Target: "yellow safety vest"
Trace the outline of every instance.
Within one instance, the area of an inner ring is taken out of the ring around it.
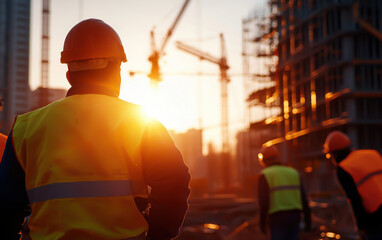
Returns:
[[[83,239],[101,240],[118,239],[127,239],[147,232],[148,225],[143,216],[137,208],[134,201],[134,196],[147,197],[147,187],[143,180],[140,151],[140,142],[148,120],[138,106],[110,96],[93,94],[74,95],[53,103],[45,107],[17,117],[12,132],[14,149],[19,162],[25,173],[26,188],[32,211],[32,215],[29,224],[32,239],[36,240],[43,239],[68,239],[72,240]]]
[[[270,195],[270,202],[269,207],[268,214],[272,214],[277,212],[289,210],[302,210],[302,204],[300,188],[300,180],[298,172],[293,168],[280,165],[274,165],[266,168],[262,170],[262,173],[265,177],[267,181],[269,187]]]
[[[358,150],[350,153],[347,158],[346,158],[338,164],[342,168],[351,175],[357,187],[357,189],[361,197],[364,207],[367,212],[372,213],[376,211],[382,204],[382,157],[377,151],[373,150]]]

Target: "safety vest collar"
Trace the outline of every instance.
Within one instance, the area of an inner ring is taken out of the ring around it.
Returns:
[[[62,182],[49,184],[30,189],[27,192],[30,203],[34,203],[56,199],[77,198],[112,197],[116,197],[131,196],[145,194],[146,190],[146,185],[140,181],[128,180],[116,180],[112,181],[90,181],[68,182]]]

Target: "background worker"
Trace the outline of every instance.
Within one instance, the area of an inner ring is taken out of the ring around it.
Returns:
[[[156,120],[147,118],[139,106],[118,99],[121,84],[120,69],[121,62],[126,62],[126,57],[120,38],[112,28],[101,20],[89,19],[79,23],[71,29],[66,38],[60,61],[68,65],[67,79],[71,85],[66,98],[34,111],[18,116],[10,133],[0,168],[0,229],[1,239],[19,239],[18,233],[21,229],[21,225],[28,212],[28,204],[31,208],[31,216],[28,223],[32,239],[116,239],[137,240],[142,239],[159,240],[172,239],[177,235],[188,207],[187,200],[190,192],[189,185],[190,175],[181,155],[163,125]]]
[[[366,240],[382,239],[382,156],[375,150],[367,149],[352,151],[351,145],[351,141],[348,136],[341,132],[337,131],[332,131],[327,137],[324,146],[324,152],[336,167],[337,171],[337,177],[339,182],[351,203],[358,227],[361,234]]]
[[[309,230],[311,226],[311,221],[310,210],[307,199],[300,176],[296,170],[290,167],[281,165],[279,150],[274,146],[264,147],[260,150],[258,157],[260,164],[264,167],[258,179],[258,193],[260,213],[260,229],[265,235],[267,232],[267,224],[270,229],[270,240],[297,240],[300,230],[301,210],[304,214],[305,230]]]

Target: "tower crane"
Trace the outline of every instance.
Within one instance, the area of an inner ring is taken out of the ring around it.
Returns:
[[[229,69],[227,62],[225,44],[224,38],[223,34],[220,34],[221,52],[221,57],[219,58],[213,56],[208,53],[199,50],[191,46],[189,46],[179,41],[176,42],[177,48],[197,57],[198,57],[202,60],[205,60],[218,65],[220,70],[221,95],[221,114],[222,136],[222,153],[228,153],[229,149],[228,121],[228,99],[227,90],[229,79],[227,74],[227,70]]]
[[[151,62],[151,70],[149,74],[150,81],[153,86],[157,86],[158,83],[162,80],[161,77],[160,68],[159,63],[160,57],[164,55],[164,50],[170,37],[171,37],[174,30],[185,10],[190,1],[191,0],[185,0],[185,1],[182,7],[175,20],[167,32],[167,33],[162,42],[159,49],[157,49],[156,44],[154,31],[153,29],[150,33],[151,49],[152,52],[148,60]]]
[[[40,107],[44,106],[48,103],[49,99],[48,81],[49,79],[49,32],[50,4],[50,0],[43,0],[42,7],[42,44],[41,67],[41,82],[39,98],[39,105]]]

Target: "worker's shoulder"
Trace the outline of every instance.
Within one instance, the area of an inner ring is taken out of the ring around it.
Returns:
[[[361,150],[356,150],[351,152],[344,160],[339,163],[339,166],[345,169],[346,170],[353,169],[358,171],[358,165],[359,167],[361,162],[363,167],[364,166],[371,166],[375,167],[379,166],[382,167],[382,157],[378,151],[371,149],[359,149]]]
[[[299,175],[299,174],[298,170],[290,166],[283,166],[284,172],[285,172],[290,175],[292,175],[298,177]]]
[[[265,169],[274,169],[286,171],[298,171],[294,168],[289,166],[287,166],[280,164],[277,164],[270,166]]]
[[[126,112],[132,113],[139,114],[139,112],[143,112],[142,107],[136,104],[128,102],[118,98],[102,94],[75,94],[77,95],[72,95],[51,103],[43,108],[37,109],[31,112],[25,116],[27,119],[28,115],[42,114],[45,112],[68,111],[83,111],[83,109],[87,109],[87,111],[91,111],[95,110],[101,114],[107,114],[112,112],[124,114]]]
[[[142,106],[137,104],[132,103],[119,98],[112,98],[112,99],[115,103],[116,104],[120,105],[127,109],[141,112],[143,113],[144,111]]]
[[[349,154],[348,158],[356,158],[360,157],[364,158],[373,157],[371,158],[376,157],[381,158],[381,157],[380,153],[376,150],[372,149],[360,149],[358,150],[353,151]]]
[[[27,120],[32,117],[40,114],[44,112],[48,109],[57,104],[58,104],[64,100],[65,99],[61,99],[51,103],[43,107],[37,108],[30,111],[16,116],[15,123],[20,123]]]
[[[87,105],[91,103],[98,106],[96,107],[104,107],[108,108],[112,107],[111,110],[116,109],[121,110],[126,109],[130,110],[141,111],[142,107],[136,104],[123,100],[119,98],[101,94],[79,94],[77,95],[73,95],[66,98],[61,101],[56,101],[55,104],[66,104],[64,103],[83,105]]]
[[[141,120],[147,119],[148,117],[144,109],[141,105],[136,104],[117,98],[109,98],[110,102],[110,107],[115,107],[120,113],[121,114],[125,116],[129,116],[129,120],[132,117],[134,117]],[[114,111],[116,110],[111,110]]]
[[[30,121],[27,120],[37,119],[41,119],[47,116],[55,116],[60,115],[63,113],[81,114],[86,113],[93,113],[97,112],[97,114],[112,117],[116,119],[124,119],[127,121],[139,121],[144,124],[146,122],[147,117],[142,106],[122,100],[116,97],[98,94],[79,94],[77,95],[73,95],[51,103],[44,107],[36,109],[21,115],[18,115],[15,122],[14,127]]]

